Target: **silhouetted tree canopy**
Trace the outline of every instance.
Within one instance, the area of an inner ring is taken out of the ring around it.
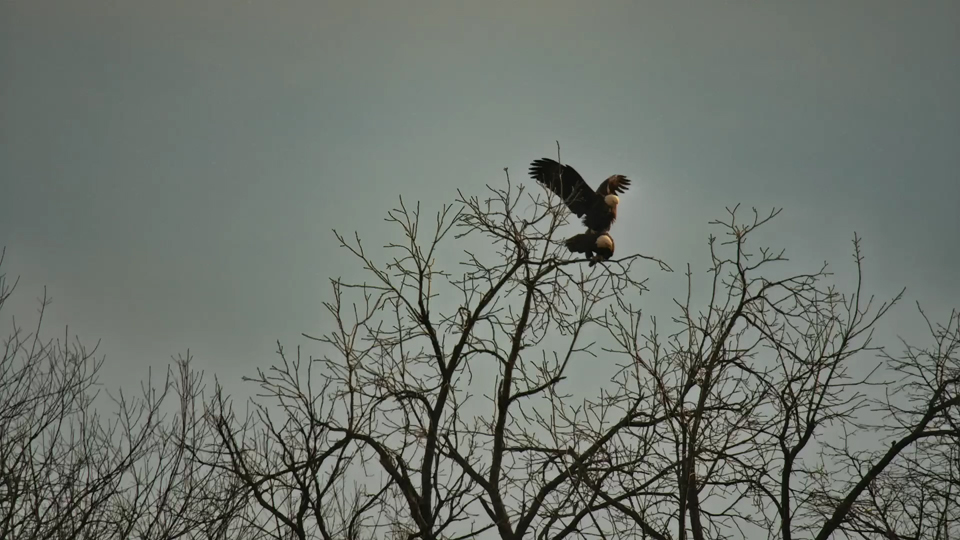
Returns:
[[[943,326],[928,321],[930,341],[892,352],[872,342],[877,322],[901,300],[903,291],[882,302],[863,292],[861,238],[853,237],[856,280],[835,285],[826,265],[786,264],[782,249],[756,245],[756,233],[779,215],[734,208],[710,224],[708,272],[686,269],[688,289],[678,292],[672,313],[644,313],[649,276],[674,269],[653,255],[620,253],[591,268],[562,248],[571,217],[558,198],[533,184],[518,186],[508,178],[480,196],[465,194],[430,217],[403,202],[386,217],[394,239],[371,246],[355,235],[335,234],[358,270],[350,280],[332,279],[325,307],[329,324],[316,334],[305,333],[321,353],[307,359],[278,345],[277,358],[245,378],[257,393],[240,404],[194,369],[189,354],[176,360],[162,381],[147,380],[138,395],[120,392],[98,397],[97,374],[103,363],[80,344],[44,338],[40,322],[30,332],[13,325],[0,360],[0,538],[230,538],[407,539],[780,538],[944,539],[960,537],[960,316],[954,311]],[[15,287],[0,277],[0,311]],[[585,373],[607,381],[597,387],[583,382]]]

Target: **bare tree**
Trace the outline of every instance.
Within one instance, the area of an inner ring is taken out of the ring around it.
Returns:
[[[122,489],[112,498],[108,513],[111,517],[109,533],[100,537],[159,539],[188,538],[228,539],[259,538],[259,531],[251,525],[247,515],[248,506],[244,486],[240,479],[209,466],[196,458],[195,450],[209,445],[219,434],[205,416],[206,408],[203,393],[203,374],[192,370],[192,358],[188,352],[186,357],[179,357],[168,372],[164,387],[176,394],[176,408],[155,427],[149,449],[126,472]]]
[[[718,538],[750,536],[828,538],[862,518],[850,511],[874,481],[898,474],[888,466],[899,463],[900,473],[914,476],[926,467],[940,471],[924,479],[939,478],[950,470],[944,458],[960,441],[955,419],[958,411],[955,315],[948,327],[934,332],[936,350],[895,359],[870,345],[873,327],[903,294],[877,306],[862,293],[860,239],[853,238],[857,276],[851,292],[844,294],[828,281],[826,265],[805,273],[776,272],[776,265],[786,260],[782,251],[747,247],[755,231],[777,216],[778,210],[740,222],[734,207],[726,220],[714,222],[724,232],[725,242],[710,238],[712,267],[705,308],[694,308],[694,273],[688,270],[689,288],[665,337],[655,319],[644,334],[639,318],[626,309],[614,314],[615,347],[608,352],[628,355],[618,392],[606,398],[621,405],[637,401],[650,419],[628,428],[606,454],[613,458],[591,484],[601,498],[630,518],[619,531],[630,536],[632,527],[639,526],[641,534],[656,538]],[[946,523],[957,494],[941,484],[937,489],[925,488],[924,504],[932,507],[922,520]],[[898,458],[905,449],[918,450],[921,441],[937,449],[938,466]],[[894,444],[880,452],[869,435],[885,428],[896,432]],[[895,388],[894,394],[907,394],[907,406],[876,399],[886,388]],[[882,361],[869,370],[861,369],[870,351],[879,351]],[[878,380],[877,373],[900,375],[898,385]],[[883,420],[872,414],[878,405],[891,414]],[[861,452],[851,448],[860,440],[874,443]],[[907,519],[912,510],[900,506],[897,520]]]
[[[645,284],[631,277],[632,264],[646,259],[669,271],[664,263],[634,254],[584,274],[582,265],[562,252],[556,230],[567,219],[557,199],[525,198],[525,189],[515,187],[508,178],[506,189],[493,189],[489,200],[460,196],[458,211],[445,206],[428,232],[424,234],[419,210],[402,205],[387,218],[402,229],[402,241],[385,246],[397,254],[380,266],[357,237],[352,243],[338,234],[341,244],[360,260],[373,279],[363,283],[334,282],[334,301],[326,305],[335,319],[335,331],[319,338],[339,353],[323,359],[339,413],[324,420],[323,426],[371,451],[403,497],[392,517],[409,538],[465,538],[493,529],[503,538],[562,537],[603,528],[595,513],[611,506],[588,489],[593,471],[620,432],[646,416],[636,404],[595,416],[605,402],[575,404],[559,389],[571,362],[596,354],[586,334],[610,328],[611,314],[627,307],[623,299],[640,296]],[[448,239],[463,247],[474,237],[485,256],[469,250],[457,273],[440,268],[435,259]],[[522,199],[535,209],[526,218],[517,211]],[[353,291],[361,299],[352,305],[344,302],[344,293]],[[473,393],[486,392],[484,401],[474,398]]]
[[[195,538],[238,538],[244,527],[232,525],[238,507],[230,480],[190,459],[187,448],[208,437],[196,413],[200,384],[187,359],[177,362],[176,379],[172,369],[156,388],[148,378],[139,394],[131,397],[123,389],[115,395],[100,396],[98,376],[104,361],[77,341],[71,346],[66,333],[62,341],[42,338],[43,316],[51,300],[44,294],[34,330],[28,333],[15,323],[0,358],[0,538],[22,539]],[[177,413],[169,421],[162,410],[171,389],[179,396]],[[0,275],[0,312],[17,285],[6,282],[5,275]]]
[[[819,532],[818,538],[826,538],[835,530],[866,538],[908,539],[931,538],[944,539],[960,537],[960,403],[960,313],[952,311],[946,325],[934,325],[920,309],[930,332],[932,347],[916,348],[903,341],[904,351],[897,357],[882,353],[894,378],[881,398],[871,399],[875,409],[883,414],[881,422],[869,427],[876,432],[886,434],[881,444],[866,449],[834,448],[841,468],[833,473],[833,481],[841,480],[842,491],[835,495],[826,494],[823,512],[829,519]]]
[[[873,343],[873,331],[904,294],[879,303],[863,291],[861,239],[853,236],[853,280],[848,290],[838,286],[825,264],[798,271],[779,249],[755,246],[758,232],[779,214],[728,209],[726,218],[712,223],[707,279],[687,265],[686,284],[670,318],[644,315],[648,278],[671,267],[651,255],[624,254],[592,267],[567,253],[561,241],[569,215],[559,198],[513,184],[508,174],[503,188],[488,187],[489,198],[463,195],[428,220],[403,201],[386,218],[400,236],[380,249],[367,248],[358,236],[335,235],[366,277],[331,280],[332,298],[324,304],[331,324],[315,340],[323,350],[316,359],[291,358],[280,344],[276,361],[245,379],[257,392],[238,406],[217,380],[209,394],[189,355],[178,359],[156,390],[149,380],[135,401],[120,393],[110,421],[93,409],[98,362],[78,345],[70,349],[15,330],[7,344],[0,373],[0,537],[108,538],[447,539],[730,538],[950,538],[959,535],[960,449],[960,317],[954,312],[945,327],[929,324],[934,345],[893,356]],[[10,292],[0,284],[0,307]],[[165,414],[166,395],[178,397]],[[600,386],[583,384],[587,373]]]
[[[96,395],[96,375],[102,364],[80,342],[71,346],[66,334],[63,341],[44,340],[40,334],[44,311],[50,300],[44,295],[35,331],[28,333],[14,323],[13,333],[5,340],[0,368],[0,538],[95,538],[111,520],[108,514],[111,499],[122,490],[123,476],[136,462],[148,453],[160,399],[151,393],[140,399],[130,399],[122,393],[115,401],[117,413],[111,418],[102,418],[92,405]],[[0,278],[0,309],[8,299],[16,285],[8,285],[3,274]]]
[[[262,538],[321,538],[325,540],[356,540],[382,537],[381,529],[385,526],[374,513],[381,509],[385,495],[390,493],[393,485],[390,479],[385,479],[371,492],[366,491],[370,484],[365,477],[351,480],[346,474],[348,468],[363,469],[361,450],[339,432],[327,427],[328,419],[335,411],[327,405],[330,382],[326,381],[314,389],[311,363],[302,369],[300,359],[290,362],[281,346],[278,351],[281,363],[266,371],[258,370],[257,377],[246,379],[258,385],[260,393],[248,402],[248,412],[242,417],[237,416],[229,399],[218,384],[204,414],[205,425],[215,434],[204,439],[202,446],[192,447],[192,454],[197,462],[215,471],[219,471],[237,486],[232,499],[241,502],[239,517]]]
[[[940,452],[956,443],[956,380],[943,376],[911,412],[897,410],[907,434],[854,476],[849,443],[878,430],[874,396],[889,384],[877,377],[911,369],[930,370],[956,360],[951,348],[925,369],[917,356],[896,361],[882,355],[873,369],[861,369],[864,362],[883,350],[872,345],[872,330],[903,294],[878,305],[862,292],[860,238],[854,237],[855,283],[843,294],[824,265],[799,273],[786,272],[784,251],[750,247],[750,239],[780,212],[739,220],[738,207],[713,224],[725,235],[710,238],[711,276],[705,296],[695,289],[696,274],[688,269],[687,292],[677,303],[678,312],[666,325],[634,308],[646,283],[635,278],[637,261],[669,266],[636,254],[583,273],[585,267],[560,249],[558,231],[567,213],[555,198],[530,197],[508,179],[487,201],[461,195],[456,208],[445,206],[427,232],[418,207],[410,209],[402,202],[387,220],[401,228],[402,240],[384,247],[393,254],[383,263],[357,238],[339,240],[360,262],[371,278],[360,283],[333,282],[335,331],[317,339],[336,350],[322,359],[336,413],[323,420],[324,428],[341,434],[371,454],[398,490],[391,518],[409,539],[467,537],[494,530],[501,538],[721,538],[730,536],[825,537],[847,530],[857,518],[851,508],[902,452],[936,440]],[[586,393],[568,380],[571,364],[588,358],[623,359],[608,388]],[[455,272],[437,261],[450,260],[446,245],[454,244],[466,254]],[[942,497],[935,505],[944,520],[955,491],[937,488]]]

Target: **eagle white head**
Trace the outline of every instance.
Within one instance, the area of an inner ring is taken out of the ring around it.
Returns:
[[[611,207],[616,207],[619,203],[619,197],[614,194],[609,194],[604,197],[605,204]]]
[[[614,244],[611,236],[604,234],[598,237],[596,241],[596,247],[603,249],[612,250]]]

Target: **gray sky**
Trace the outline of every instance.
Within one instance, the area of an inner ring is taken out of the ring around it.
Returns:
[[[908,336],[921,327],[912,304],[917,299],[939,320],[960,303],[957,275],[960,222],[960,3],[954,1],[736,2],[546,2],[174,1],[152,2],[6,0],[0,3],[0,245],[7,246],[6,272],[22,276],[19,293],[4,314],[4,336],[12,314],[29,317],[45,284],[54,299],[47,332],[61,335],[65,324],[87,344],[102,339],[107,385],[131,383],[189,347],[200,365],[229,381],[273,360],[276,340],[317,352],[299,333],[322,334],[323,301],[330,298],[327,279],[358,269],[335,244],[330,228],[359,233],[374,247],[391,231],[382,218],[400,194],[433,212],[457,193],[482,194],[484,183],[501,183],[504,166],[522,183],[530,160],[553,155],[559,138],[564,158],[592,182],[618,172],[637,180],[622,200],[621,217],[614,229],[619,256],[638,251],[663,258],[676,268],[704,259],[708,220],[724,216],[724,205],[784,206],[770,236],[805,270],[827,260],[848,272],[853,231],[864,236],[868,290],[887,297],[907,285],[907,302],[891,315],[887,329]],[[655,278],[654,315],[662,297],[683,293],[679,275]]]

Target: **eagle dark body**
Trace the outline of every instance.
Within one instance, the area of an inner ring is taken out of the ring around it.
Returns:
[[[573,213],[582,218],[582,222],[589,230],[599,233],[607,232],[617,217],[618,194],[625,192],[632,181],[621,175],[612,175],[602,182],[596,190],[592,189],[575,169],[568,165],[562,165],[550,159],[543,158],[533,161],[530,168],[530,176],[564,200],[566,205]]]
[[[606,232],[597,232],[589,231],[571,237],[564,241],[568,250],[574,253],[583,253],[588,260],[590,260],[589,266],[593,266],[598,262],[604,261],[609,259],[613,256],[615,248],[613,238]]]

